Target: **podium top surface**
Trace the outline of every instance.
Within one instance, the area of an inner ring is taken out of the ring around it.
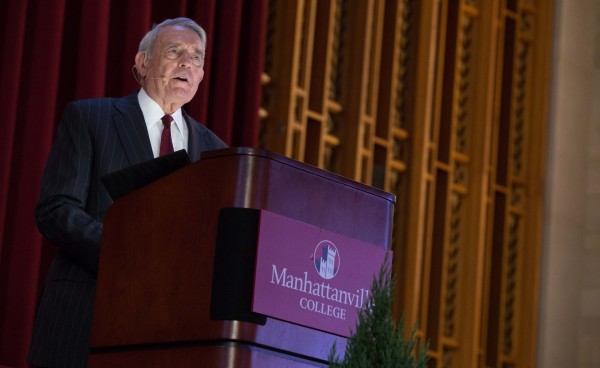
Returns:
[[[390,193],[362,183],[350,179],[334,173],[327,171],[306,163],[301,162],[273,152],[262,149],[246,147],[233,147],[203,152],[201,155],[202,160],[212,159],[221,157],[232,156],[251,156],[277,161],[278,163],[290,166],[338,183],[357,189],[382,198],[395,204],[396,196]]]

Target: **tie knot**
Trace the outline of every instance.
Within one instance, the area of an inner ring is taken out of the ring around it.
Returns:
[[[170,127],[171,122],[173,121],[173,117],[170,115],[164,115],[161,119],[165,127]]]

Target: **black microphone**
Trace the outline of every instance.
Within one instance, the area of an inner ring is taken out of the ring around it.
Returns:
[[[165,84],[168,80],[168,78],[166,76],[156,77],[146,76],[150,79],[155,80],[162,80]]]

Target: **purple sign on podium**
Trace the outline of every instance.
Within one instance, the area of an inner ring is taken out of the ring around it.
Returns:
[[[358,321],[358,310],[366,308],[372,283],[385,259],[386,249],[267,211],[261,209],[253,298],[252,311],[279,319],[343,336],[350,337]]]

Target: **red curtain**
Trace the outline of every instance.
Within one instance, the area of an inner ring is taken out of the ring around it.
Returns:
[[[93,97],[119,97],[133,92],[137,87],[131,72],[139,40],[152,24],[167,18],[186,16],[195,20],[204,27],[208,34],[205,76],[197,95],[185,108],[192,116],[205,123],[231,146],[258,146],[258,112],[260,100],[260,77],[263,63],[267,0],[136,0],[124,1],[34,0],[3,0],[0,4],[0,99],[3,111],[0,137],[0,366],[28,367],[25,361],[39,292],[54,249],[44,241],[34,225],[33,212],[38,196],[41,175],[54,135],[56,125],[64,107],[70,100]]]

